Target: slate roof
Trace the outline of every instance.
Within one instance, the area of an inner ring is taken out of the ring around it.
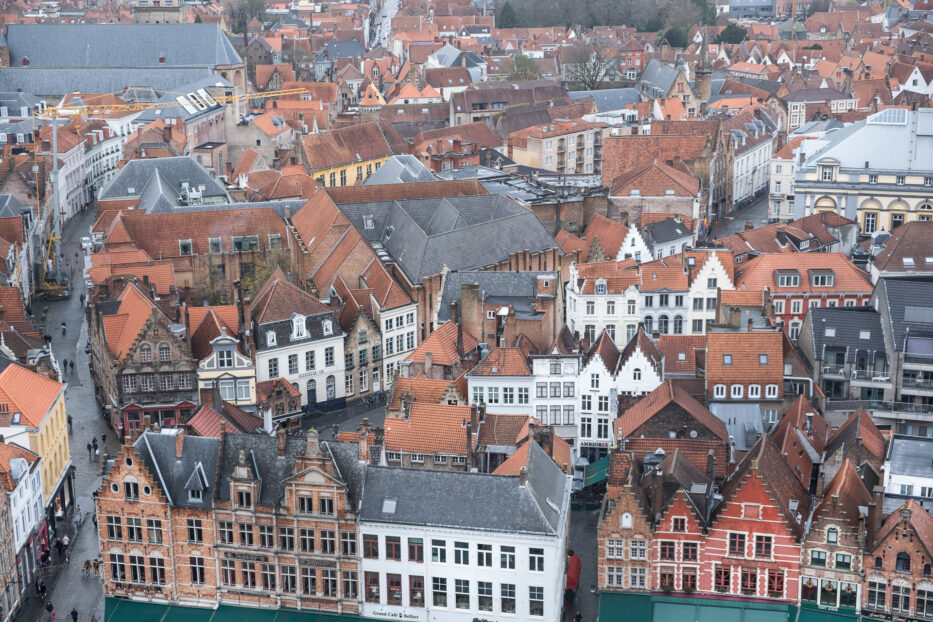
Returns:
[[[438,322],[445,322],[450,319],[450,302],[460,303],[463,283],[476,283],[486,296],[486,304],[511,305],[517,316],[524,319],[544,315],[531,308],[531,302],[537,298],[537,283],[539,277],[545,277],[553,283],[559,278],[558,272],[529,271],[516,272],[463,271],[459,272],[448,272],[444,281],[444,286],[437,312]]]
[[[249,434],[227,435],[222,444],[222,451],[219,480],[217,484],[216,498],[225,501],[230,500],[230,489],[229,482],[238,461],[238,456],[241,449],[246,453],[248,465],[252,466],[258,472],[253,472],[253,476],[261,480],[258,497],[255,503],[263,505],[278,505],[284,497],[286,480],[294,474],[295,454],[304,452],[306,445],[305,438],[287,437],[284,455],[278,456],[278,440],[276,436]]]
[[[482,267],[506,259],[510,253],[525,249],[534,253],[558,246],[533,212],[504,197],[493,195],[478,195],[463,197],[446,197],[439,200],[415,199],[369,203],[342,204],[341,211],[371,244],[381,244],[397,263],[411,283],[418,284],[426,277],[439,274],[445,265],[449,270],[468,270]],[[366,227],[368,217],[372,217],[373,227]]]
[[[386,161],[362,183],[367,186],[374,185],[401,184],[416,182],[422,182],[437,181],[432,172],[413,155],[396,155],[391,157]]]
[[[469,530],[537,534],[544,536],[557,536],[568,511],[570,480],[544,451],[534,443],[529,449],[526,486],[522,487],[518,477],[456,472],[418,470],[370,466],[366,470],[360,514],[360,521],[429,526],[451,527]],[[459,505],[450,503],[450,499],[469,499],[471,506],[482,510],[465,512]],[[386,499],[395,501],[395,512],[384,512]]]
[[[668,218],[663,220],[650,223],[644,226],[644,231],[652,244],[665,244],[674,241],[680,240],[691,235],[691,231],[687,225],[679,219],[672,218]]]
[[[29,208],[26,208],[15,196],[8,194],[0,195],[0,218],[14,217],[19,218],[24,211],[33,211]]]
[[[887,329],[896,351],[904,351],[911,339],[933,337],[933,322],[929,321],[929,313],[925,318],[920,314],[915,318],[912,310],[919,308],[925,308],[929,311],[928,301],[933,300],[933,283],[920,280],[912,280],[893,278],[881,278],[875,288],[880,287],[883,291],[887,306]],[[926,301],[926,305],[921,305],[919,301]],[[928,321],[914,321],[922,318]]]
[[[202,166],[192,157],[187,156],[130,160],[124,166],[101,191],[98,198],[102,200],[141,197],[140,209],[145,209],[142,198],[147,197],[146,204],[154,204],[161,196],[166,200],[177,201],[184,181],[194,188],[204,185],[205,189],[202,193],[202,201],[215,198],[219,201],[227,202],[229,198],[223,186]]]
[[[216,494],[213,477],[217,470],[220,439],[184,435],[180,461],[176,459],[176,440],[174,435],[166,434],[157,434],[147,430],[133,443],[136,451],[154,478],[158,481],[170,504],[177,507],[199,508],[204,509],[211,508]],[[190,502],[186,486],[200,463],[203,473],[209,477],[200,501]]]
[[[879,353],[885,353],[885,346],[880,314],[872,309],[863,307],[855,307],[849,308],[841,307],[831,308],[819,307],[808,310],[811,336],[815,360],[821,361],[826,347],[846,349],[846,362],[855,362],[858,351],[871,351]]]
[[[640,101],[640,95],[637,89],[633,88],[619,88],[590,91],[575,91],[567,93],[573,100],[591,98],[594,100],[598,112],[603,112],[619,110]]]
[[[649,60],[638,81],[638,90],[646,93],[651,89],[655,88],[659,89],[659,96],[666,96],[671,89],[679,73],[678,68],[655,58]]]
[[[6,89],[22,89],[23,91],[43,95],[60,95],[77,91],[101,93],[118,92],[125,88],[138,87],[151,88],[162,91],[169,91],[181,85],[205,78],[217,77],[209,67],[188,67],[160,66],[145,68],[113,68],[109,67],[67,68],[47,68],[30,66],[27,71],[20,67],[0,67],[0,83]]]
[[[153,68],[162,65],[172,67],[211,67],[243,63],[242,59],[218,24],[10,24],[5,35],[12,58],[19,60],[25,56],[29,58],[29,67],[88,68]],[[83,92],[108,92],[92,90],[85,86]],[[164,63],[159,62],[160,54],[164,54]]]

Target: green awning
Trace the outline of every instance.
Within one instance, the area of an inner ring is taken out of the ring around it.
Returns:
[[[182,607],[172,605],[174,606],[167,606],[167,610],[161,622],[212,622],[216,613],[215,609],[206,608]]]
[[[274,609],[254,608],[229,605],[220,605],[216,610],[209,622],[237,622],[247,620],[250,622],[275,622],[278,611]]]
[[[646,622],[652,619],[652,598],[650,594],[644,593],[630,593],[603,591],[599,595],[598,622]]]
[[[609,457],[608,455],[586,466],[584,472],[584,481],[583,486],[585,488],[606,479],[607,477],[609,465]]]
[[[130,620],[134,622],[161,622],[169,606],[156,604],[138,602],[109,598],[105,602],[105,614],[104,618],[106,622],[122,622],[126,620]]]
[[[847,610],[835,611],[824,609],[813,608],[806,606],[801,606],[800,610],[800,614],[797,622],[855,622],[859,618],[853,609]]]

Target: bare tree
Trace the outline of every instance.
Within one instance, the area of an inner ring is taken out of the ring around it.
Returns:
[[[568,80],[574,83],[582,90],[593,90],[597,88],[603,83],[611,79],[614,74],[614,59],[608,57],[608,43],[602,38],[593,38],[586,41],[575,44],[568,53],[565,68]]]

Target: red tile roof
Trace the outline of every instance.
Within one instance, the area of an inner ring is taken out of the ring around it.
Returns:
[[[531,369],[525,356],[516,348],[492,348],[484,359],[468,372],[468,376],[531,376]]]
[[[317,171],[329,169],[340,166],[364,162],[393,155],[392,148],[378,123],[367,123],[318,133],[301,136],[301,144],[308,173],[312,175]]]
[[[761,255],[750,260],[738,268],[736,284],[737,289],[760,291],[767,287],[775,294],[810,292],[820,293],[827,292],[837,292],[870,294],[873,288],[866,274],[854,266],[842,252],[834,253],[794,253]],[[778,287],[776,270],[797,270],[800,274],[799,287]],[[813,287],[810,276],[811,271],[831,271],[834,275],[834,284],[830,287]]]
[[[872,496],[859,475],[854,465],[849,459],[845,459],[842,466],[827,486],[823,492],[823,498],[813,515],[812,523],[818,521],[825,511],[829,520],[835,520],[837,510],[843,510],[845,519],[850,522],[851,529],[859,529],[860,506],[867,507],[873,500]]]
[[[596,340],[587,352],[585,356],[585,361],[587,365],[594,356],[599,356],[603,364],[610,373],[615,373],[620,356],[620,352],[612,339],[605,330],[601,331]]]
[[[424,355],[429,351],[432,355],[432,364],[448,366],[454,365],[460,361],[457,351],[458,326],[455,322],[449,321],[442,324],[423,341],[406,359],[413,362],[424,362]],[[463,335],[463,353],[469,352],[477,347],[478,341],[464,330]]]
[[[470,407],[422,403],[415,402],[412,406],[408,417],[386,417],[384,424],[384,443],[386,451],[418,453],[443,453],[461,455],[467,455],[467,431],[465,423],[470,421],[471,414]]]
[[[209,406],[203,406],[187,421],[187,426],[195,435],[203,437],[220,438],[221,434],[221,424],[227,420]],[[235,426],[226,425],[226,433],[236,434],[240,433]]]
[[[12,476],[10,465],[11,460],[17,458],[22,458],[30,465],[39,460],[39,455],[14,443],[6,443],[0,443],[0,482],[8,493],[12,493],[15,490],[17,483]]]
[[[103,322],[104,334],[108,347],[113,355],[122,362],[134,346],[146,323],[153,313],[161,314],[168,322],[168,318],[161,309],[134,284],[130,283],[124,288],[119,297],[120,304],[116,313],[103,316]]]
[[[868,412],[860,408],[851,414],[847,420],[833,433],[827,445],[827,454],[831,455],[840,449],[845,450],[854,445],[859,445],[865,448],[876,458],[877,466],[883,461],[887,453],[888,442],[876,426]]]
[[[684,412],[723,441],[728,443],[729,437],[725,423],[684,390],[668,380],[663,383],[622,414],[613,424],[616,438],[627,438],[635,432],[663,409],[672,404],[679,406]]]
[[[443,396],[451,385],[451,381],[430,379],[420,377],[398,377],[393,385],[390,399],[386,407],[386,411],[397,412],[401,410],[401,398],[406,395],[415,402],[429,404],[439,404]]]
[[[822,417],[803,395],[799,395],[778,424],[772,434],[772,438],[802,484],[809,487],[813,466],[815,461],[809,450],[814,450],[819,461],[828,440],[830,429]]]
[[[910,514],[908,521],[926,550],[928,557],[933,551],[933,518],[915,499],[911,498],[903,505],[889,515],[875,535],[872,550],[885,541],[902,520],[901,510],[909,510]]]
[[[625,450],[640,456],[649,453],[653,453],[660,448],[668,455],[672,455],[676,451],[688,459],[701,474],[706,472],[708,454],[711,449],[714,453],[714,468],[716,477],[724,477],[730,473],[734,465],[729,462],[730,447],[728,441],[702,439],[638,438],[625,439]]]
[[[709,332],[707,338],[706,376],[708,392],[716,384],[762,384],[778,384],[778,398],[783,396],[783,333],[779,331],[755,331],[751,332]],[[760,358],[761,353],[767,355],[767,362],[761,365]],[[731,356],[731,364],[724,363],[724,355]],[[762,396],[766,389],[762,386]]]
[[[519,446],[517,450],[512,454],[493,471],[493,475],[500,475],[513,476],[520,475],[520,471],[523,466],[527,468],[528,462],[528,454],[533,440],[529,440]],[[568,472],[572,469],[572,451],[569,444],[561,436],[553,435],[553,447],[551,457],[560,469],[566,468]]]
[[[280,269],[276,269],[258,293],[251,306],[250,313],[253,320],[260,324],[280,321],[290,318],[294,312],[308,316],[331,312],[332,310],[309,294],[303,291],[288,281]]]
[[[64,389],[64,385],[34,372],[15,363],[8,365],[0,374],[0,402],[8,407],[11,414],[15,418],[17,413],[21,413],[20,423],[31,428],[39,428],[52,407]]]
[[[664,367],[665,373],[695,373],[697,369],[696,350],[705,350],[706,344],[706,335],[661,335],[658,342],[658,346],[664,357]]]
[[[628,227],[620,223],[605,217],[595,213],[587,226],[583,238],[591,245],[598,239],[600,245],[604,252],[606,260],[615,260],[628,232]]]
[[[699,181],[682,164],[677,168],[655,160],[646,166],[623,173],[613,180],[610,192],[611,196],[622,198],[631,196],[633,190],[638,191],[638,196],[645,197],[655,197],[670,196],[668,192],[673,190],[673,196],[682,197],[697,197],[700,189]]]

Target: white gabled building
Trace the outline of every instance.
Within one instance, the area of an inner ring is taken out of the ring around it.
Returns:
[[[686,253],[687,267],[692,275],[687,297],[687,322],[684,333],[697,335],[706,333],[708,325],[715,320],[718,294],[718,290],[734,290],[734,256],[729,249],[695,249]]]
[[[581,372],[583,357],[568,328],[564,325],[553,345],[544,353],[530,356],[534,388],[533,397],[534,415],[539,422],[553,427],[555,434],[574,445],[578,432],[577,419],[579,412],[579,401],[577,381]]]
[[[651,392],[663,382],[663,356],[658,347],[641,328],[620,353],[620,357],[615,377],[615,384],[620,394],[643,395]]]
[[[528,621],[559,622],[562,613],[571,480],[534,441],[529,441],[527,464],[517,476],[367,466],[363,475],[359,516],[362,615],[368,618],[425,622],[472,622],[478,619],[512,619]]]
[[[584,356],[583,365],[578,381],[578,392],[580,396],[580,411],[575,455],[586,457],[592,462],[606,455],[613,442],[611,431],[611,424],[618,414],[618,390],[615,384],[615,373],[620,357],[620,352],[607,332],[603,331]]]
[[[262,288],[251,306],[252,332],[255,353],[257,381],[261,382],[281,377],[298,388],[302,395],[302,406],[323,409],[341,408],[345,399],[345,375],[344,334],[336,318],[334,311],[286,280],[281,270],[277,269]]]
[[[487,407],[498,414],[507,414],[530,415],[532,411],[531,399],[534,384],[531,368],[527,360],[518,348],[494,348],[472,369],[466,373],[469,403],[476,405],[485,403]]]
[[[587,337],[592,344],[598,334],[605,330],[614,341],[625,343],[634,335],[641,320],[640,296],[637,284],[639,279],[635,261],[630,259],[620,262],[613,261],[590,264],[580,264],[572,263],[569,269],[569,278],[565,289],[567,326],[573,335]]]
[[[419,344],[418,337],[421,331],[417,324],[418,306],[405,292],[377,259],[373,259],[360,275],[362,286],[372,289],[371,297],[373,320],[380,329],[382,340],[380,356],[382,357],[381,378],[376,375],[380,368],[373,369],[372,386],[374,390],[388,390],[392,382],[399,363],[407,358]],[[375,347],[372,358],[376,358]]]
[[[39,546],[42,541],[37,534],[45,517],[41,470],[39,466],[40,456],[14,443],[0,443],[0,461],[2,468],[9,476],[4,485],[10,500],[10,514],[12,522],[17,571],[20,582],[20,594],[7,594],[7,613],[14,611],[24,591],[31,588],[41,553]]]

